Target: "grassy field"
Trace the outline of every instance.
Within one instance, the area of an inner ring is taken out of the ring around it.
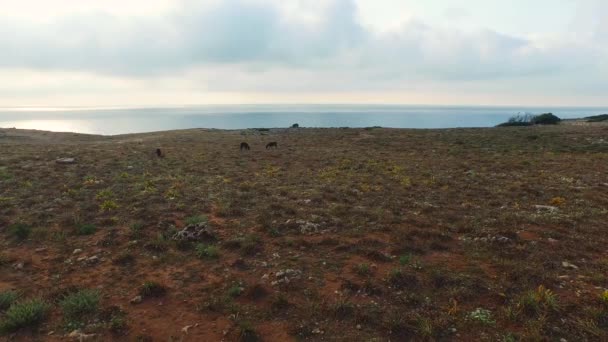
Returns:
[[[108,137],[0,129],[0,338],[59,340],[70,334],[75,339],[151,341],[183,340],[196,341],[287,341],[291,340],[340,341],[474,340],[499,341],[575,341],[608,340],[608,125],[433,130],[359,129],[301,129],[229,131],[191,130]],[[207,229],[200,241],[174,240],[175,233],[187,226]],[[56,164],[61,157],[76,157],[76,164]],[[251,151],[238,151],[242,140],[251,144]],[[265,144],[277,140],[279,149],[265,150]],[[165,158],[156,158],[155,149],[161,147]]]

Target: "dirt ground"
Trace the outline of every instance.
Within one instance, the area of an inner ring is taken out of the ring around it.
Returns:
[[[69,339],[148,341],[407,341],[411,340],[500,341],[539,340],[595,341],[608,339],[608,125],[564,125],[545,127],[421,130],[395,129],[285,129],[228,131],[200,129],[107,137],[66,133],[0,129],[0,293],[14,289],[21,302],[35,297],[48,305],[38,323],[3,332],[0,340],[64,340],[74,329],[79,331]],[[69,318],[60,303],[67,295],[88,289],[97,291],[100,301],[81,317]],[[199,241],[179,241],[174,235],[187,226],[204,228],[210,235]],[[73,164],[56,163],[57,158],[76,158]],[[240,142],[249,142],[251,151],[239,151]],[[0,310],[0,328],[9,309]],[[276,149],[264,148],[271,141],[279,142]],[[163,158],[156,157],[156,148],[162,149]]]

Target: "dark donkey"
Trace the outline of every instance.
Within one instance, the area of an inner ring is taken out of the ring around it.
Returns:
[[[241,151],[244,150],[250,150],[250,147],[248,143],[244,142],[243,141],[240,145],[240,149]]]
[[[270,142],[266,145],[266,149],[273,148],[278,148],[278,146],[277,142]]]

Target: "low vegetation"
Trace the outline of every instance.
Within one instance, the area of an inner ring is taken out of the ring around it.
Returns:
[[[546,125],[553,125],[557,124],[562,121],[560,118],[551,113],[547,113],[536,115],[527,113],[525,114],[518,114],[512,117],[506,122],[499,125],[499,127],[518,126]]]
[[[607,129],[604,123],[564,124],[503,129],[400,130],[375,127],[364,129],[323,129],[293,128],[232,131],[192,130],[108,137],[13,130],[2,131],[0,162],[0,340],[60,339],[73,332],[91,340],[296,341],[342,340],[353,341],[600,341],[608,339],[608,263],[606,226],[608,178],[601,165],[608,165]],[[54,162],[59,156],[74,156],[77,164],[65,165]],[[278,142],[278,149],[265,150],[267,142]],[[239,151],[240,142],[250,143],[251,150]],[[155,152],[160,146],[164,157],[158,158]],[[532,117],[513,121],[535,122]]]
[[[31,299],[20,302],[13,303],[8,309],[0,318],[0,332],[8,333],[17,331],[23,329],[33,329],[39,326],[47,316],[50,307],[47,303],[39,299]]]

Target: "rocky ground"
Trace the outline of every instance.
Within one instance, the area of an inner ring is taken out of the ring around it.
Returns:
[[[572,341],[608,340],[608,234],[608,125],[561,125],[548,127],[430,130],[362,129],[299,129],[231,131],[192,130],[109,137],[4,129],[0,135],[0,340],[96,340],[287,341],[292,340],[339,341],[472,340],[503,341],[533,340]],[[250,151],[238,150],[244,140],[252,146]],[[263,148],[270,141],[278,141],[278,149]],[[162,149],[163,158],[156,157],[156,148]]]

